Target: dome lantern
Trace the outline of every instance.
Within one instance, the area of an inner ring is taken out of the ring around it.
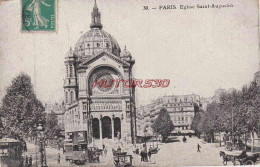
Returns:
[[[92,24],[91,22],[90,27],[91,29],[94,28],[102,29],[103,25],[101,23],[101,15],[98,9],[96,2],[96,0],[95,0],[95,4],[93,8],[93,10],[91,14],[92,18]]]

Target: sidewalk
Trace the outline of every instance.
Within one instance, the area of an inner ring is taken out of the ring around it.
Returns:
[[[52,166],[57,166],[58,164],[57,162],[58,158],[58,154],[60,154],[60,162],[62,162],[64,166],[65,158],[65,156],[62,151],[60,151],[56,149],[48,147],[47,149],[46,147],[46,160],[49,167]],[[33,162],[33,166],[36,166],[36,155],[37,153],[37,164],[41,163],[40,162],[40,157],[39,152],[36,153],[36,146],[35,144],[27,143],[27,152],[25,152],[25,156],[26,154],[29,158],[29,156],[32,155]]]

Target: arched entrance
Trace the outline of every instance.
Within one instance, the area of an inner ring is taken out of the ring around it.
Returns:
[[[120,118],[116,117],[114,120],[114,136],[117,138],[121,139],[121,122]]]
[[[111,118],[107,116],[106,116],[102,118],[102,138],[107,138],[111,139],[112,137],[112,133],[111,122]]]
[[[93,137],[95,138],[98,139],[100,138],[100,132],[99,123],[99,119],[95,118],[92,120]]]

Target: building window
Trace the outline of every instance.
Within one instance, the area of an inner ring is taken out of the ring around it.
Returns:
[[[72,90],[71,92],[71,102],[75,101],[74,100],[74,95]]]
[[[69,67],[70,66],[66,65],[66,69],[67,77],[69,77]]]
[[[83,103],[83,110],[87,110],[87,106],[86,103]]]
[[[65,95],[65,102],[68,103],[68,92],[66,92]]]
[[[184,121],[184,117],[182,117],[182,121]]]
[[[73,66],[74,65],[70,64],[70,77],[74,76],[73,75]]]
[[[180,117],[178,117],[178,121],[180,121]]]

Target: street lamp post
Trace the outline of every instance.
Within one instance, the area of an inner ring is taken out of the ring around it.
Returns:
[[[233,107],[232,110],[232,133],[231,137],[232,143],[232,151],[233,149],[234,144],[233,133]]]
[[[41,167],[47,167],[46,157],[45,144],[45,140],[43,130],[43,128],[41,124],[39,124],[37,128],[38,134],[37,132],[37,137],[39,134],[39,147],[40,157]]]

